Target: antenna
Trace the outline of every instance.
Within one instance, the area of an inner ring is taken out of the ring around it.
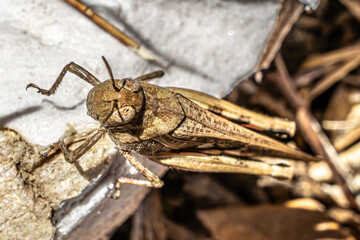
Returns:
[[[112,71],[109,64],[103,55],[102,58],[104,62],[106,67],[111,79],[113,86],[113,88],[116,89],[114,90],[118,92],[122,89],[120,89],[115,85],[115,82]]]

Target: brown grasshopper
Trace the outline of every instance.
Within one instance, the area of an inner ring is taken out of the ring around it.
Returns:
[[[71,152],[62,140],[57,143],[62,151],[66,160],[70,163],[74,163],[84,154],[107,132],[124,156],[147,180],[140,180],[120,177],[115,184],[115,198],[119,197],[120,183],[127,183],[160,188],[164,184],[156,175],[142,165],[131,155],[131,151],[135,151],[141,154],[152,156],[158,153],[173,150],[210,146],[217,149],[239,149],[240,153],[286,158],[301,160],[317,160],[317,158],[303,153],[269,137],[260,134],[234,123],[201,107],[178,92],[191,96],[192,92],[181,89],[171,88],[163,88],[146,82],[151,79],[163,76],[163,71],[157,71],[135,78],[114,79],[110,66],[104,57],[102,57],[111,79],[101,82],[84,68],[72,62],[65,66],[52,87],[48,90],[41,89],[31,82],[27,87],[37,88],[39,93],[49,96],[55,93],[65,74],[69,71],[94,86],[88,94],[86,103],[89,115],[101,124],[98,130],[81,145]],[[200,164],[187,169],[195,171],[203,171]],[[172,162],[171,167],[183,168],[183,164]],[[215,172],[220,170],[214,168]]]

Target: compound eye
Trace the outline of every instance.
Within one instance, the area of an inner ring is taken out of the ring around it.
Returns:
[[[134,108],[130,106],[131,107],[124,107],[120,109],[119,108],[120,116],[120,117],[124,123],[125,123],[129,122],[135,118],[136,114],[136,112]]]
[[[87,115],[95,119],[96,120],[100,119],[99,118],[99,115],[93,112],[89,111],[87,111]]]
[[[126,83],[124,87],[124,88],[129,90],[133,92],[133,93],[137,93],[141,91],[141,88],[137,82],[131,79],[126,79]]]

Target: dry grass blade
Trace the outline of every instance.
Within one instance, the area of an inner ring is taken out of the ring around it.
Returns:
[[[359,142],[341,153],[340,153],[339,157],[341,158],[342,164],[346,165],[349,169],[350,168],[358,170],[360,169],[360,163],[358,157],[360,153],[360,142]]]
[[[310,102],[318,96],[325,91],[335,83],[345,77],[348,73],[356,68],[360,65],[360,55],[357,55],[357,56],[344,64],[334,71],[334,72],[330,73],[321,80],[320,81],[309,93],[307,97],[307,101]]]
[[[359,127],[360,127],[360,120],[358,119],[350,119],[348,120],[324,120],[322,123],[323,128],[326,130],[340,130],[353,129]]]
[[[351,84],[351,85],[356,87],[360,87],[360,75],[349,75],[347,76],[343,79],[343,81],[344,83]]]
[[[304,62],[300,67],[300,71],[306,71],[307,69],[311,69],[324,66],[327,65],[331,65],[344,61],[348,61],[356,57],[360,54],[360,43],[358,42],[357,42],[353,44],[346,47],[342,48],[323,54],[311,57]]]
[[[326,73],[334,71],[336,68],[336,66],[332,65],[326,65],[318,67],[317,67],[308,71],[298,73],[294,78],[295,83],[297,87],[304,87],[309,85],[316,79],[326,74]]]
[[[360,128],[357,128],[353,130],[348,132],[347,132],[344,134],[339,135],[333,140],[335,149],[336,149],[339,151],[340,151],[351,145],[353,143],[359,139],[360,135]]]
[[[341,3],[346,6],[351,14],[359,21],[360,21],[360,2],[357,0],[340,0]]]
[[[333,93],[328,105],[326,111],[324,115],[322,124],[324,129],[328,130],[332,141],[337,151],[341,151],[346,148],[352,144],[360,138],[360,122],[359,118],[360,114],[359,110],[360,102],[359,96],[360,92],[358,88],[348,84],[341,83],[336,89]]]
[[[258,71],[262,69],[267,69],[270,65],[281,46],[283,40],[290,30],[295,22],[296,22],[304,9],[304,5],[296,1],[284,1],[279,17],[279,19],[276,28],[273,32],[272,36],[270,37],[269,42],[257,68]]]
[[[275,76],[270,80],[273,80],[286,97],[296,112],[296,118],[299,128],[304,136],[305,139],[316,153],[322,155],[329,166],[333,174],[334,181],[341,186],[342,189],[346,196],[350,206],[357,209],[357,206],[352,192],[351,191],[350,182],[347,181],[347,176],[344,170],[338,161],[338,155],[334,148],[321,129],[320,125],[317,121],[304,106],[303,101],[298,92],[296,91],[288,73],[284,62],[280,54],[274,60],[280,76]]]

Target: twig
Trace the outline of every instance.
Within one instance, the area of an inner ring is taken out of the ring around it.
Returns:
[[[275,62],[278,72],[277,74],[268,75],[268,78],[273,81],[282,92],[296,113],[296,121],[302,134],[315,153],[321,155],[328,164],[332,172],[334,181],[343,188],[342,189],[349,202],[351,208],[358,209],[353,195],[349,187],[349,184],[346,179],[346,175],[342,168],[338,163],[338,156],[336,151],[322,131],[319,123],[304,105],[304,101],[296,90],[287,70],[284,61],[279,53],[275,59]]]
[[[339,151],[343,150],[358,140],[360,135],[360,128],[356,128],[351,131],[346,131],[348,132],[339,135],[335,137],[333,141],[334,143],[334,147]]]
[[[331,72],[321,80],[320,80],[318,84],[314,86],[307,96],[308,102],[310,102],[321,94],[335,83],[345,77],[348,73],[356,68],[360,65],[360,57],[359,55],[348,61],[342,65],[337,69],[335,71]]]
[[[325,66],[320,66],[315,68],[297,73],[293,78],[295,82],[295,85],[300,88],[303,87],[305,87],[309,85],[316,79],[326,74],[326,73],[334,71],[334,70],[336,67],[336,65],[323,65]]]
[[[90,8],[77,0],[64,0],[69,4],[75,8],[86,16],[99,26],[109,33],[117,39],[126,46],[128,47],[141,57],[147,60],[156,61],[158,60],[154,53],[128,36],[97,14]]]
[[[332,65],[340,62],[347,61],[359,55],[360,53],[360,42],[356,42],[351,45],[332,51],[319,55],[310,57],[299,67],[300,71],[303,71],[308,69],[312,69],[317,67],[321,67],[327,65]]]

